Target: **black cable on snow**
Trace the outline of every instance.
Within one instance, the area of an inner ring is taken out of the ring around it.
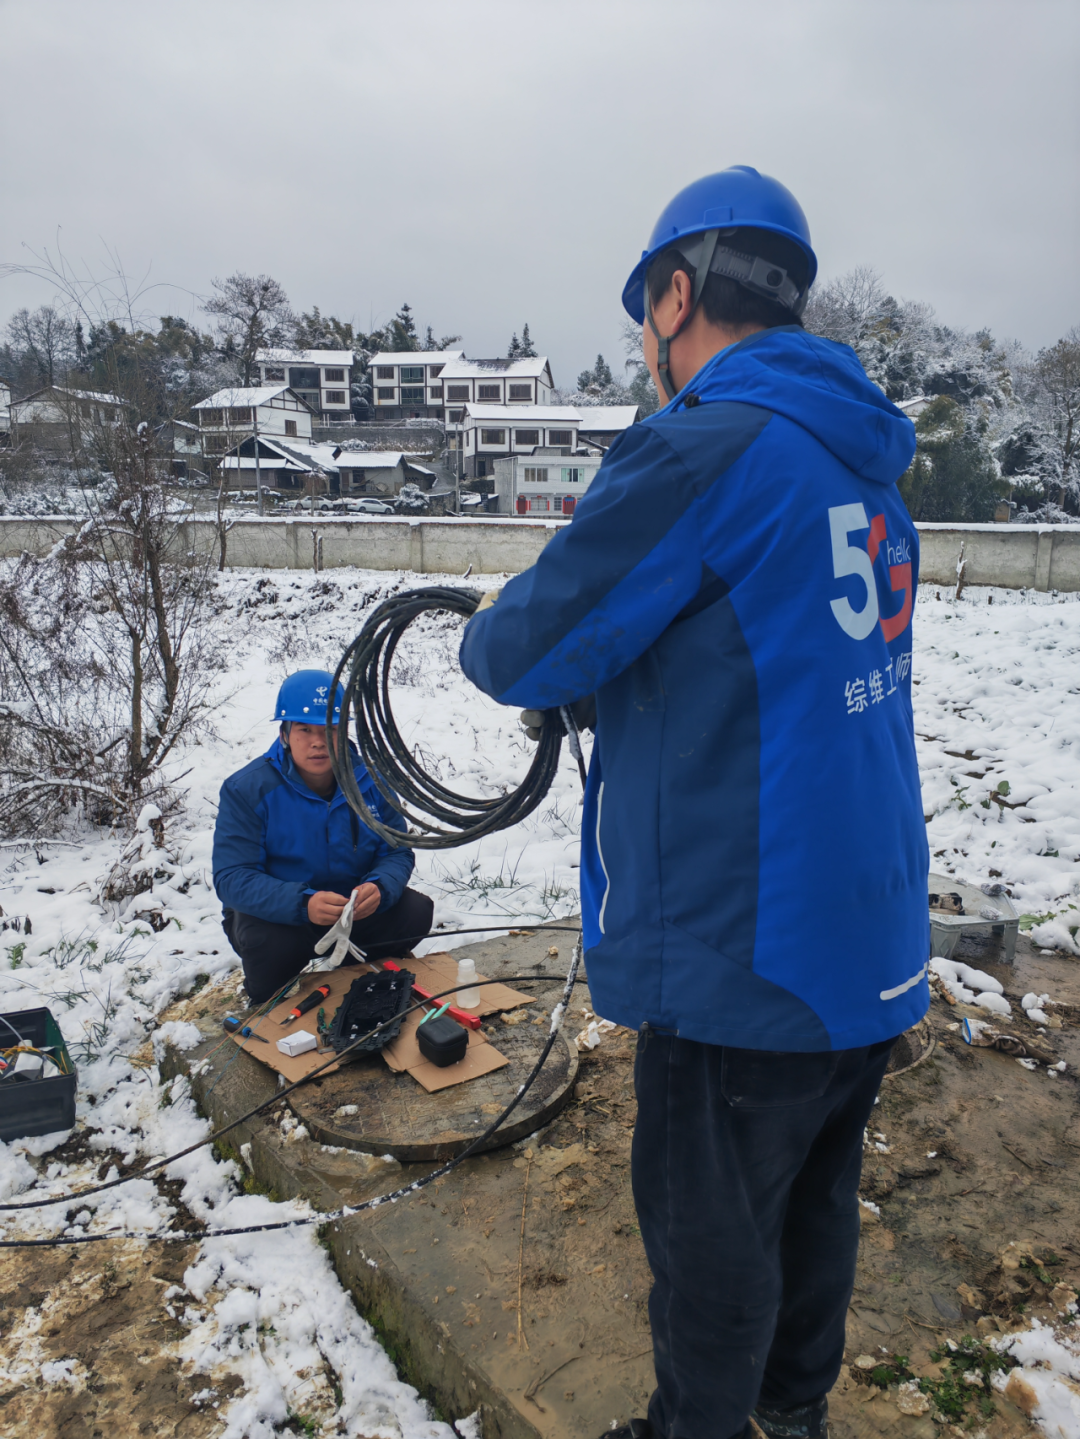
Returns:
[[[446,1176],[483,1146],[521,1102],[541,1070],[557,1038],[575,984],[582,954],[581,937],[575,946],[561,999],[552,1014],[550,1034],[531,1072],[503,1112],[458,1155],[425,1176],[384,1195],[333,1211],[268,1223],[211,1230],[170,1230],[157,1232],[113,1230],[84,1235],[69,1235],[40,1239],[0,1239],[0,1248],[56,1247],[121,1239],[136,1239],[145,1242],[189,1242],[306,1226],[334,1223],[403,1198]],[[345,1056],[396,1018],[382,1023],[311,1074],[287,1087],[231,1124],[168,1159],[158,1161],[136,1173],[72,1195],[24,1204],[0,1206],[4,1210],[38,1208],[63,1203],[70,1205],[90,1196],[142,1177],[207,1144],[276,1103],[331,1064]],[[526,982],[544,977],[524,976],[500,980],[477,981],[478,984]],[[456,992],[452,990],[431,997],[437,999]],[[407,1012],[421,1007],[418,1003]]]

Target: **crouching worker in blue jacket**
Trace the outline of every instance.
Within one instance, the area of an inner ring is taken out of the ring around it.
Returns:
[[[303,670],[284,680],[274,712],[280,724],[279,737],[267,752],[228,778],[222,786],[213,849],[213,882],[224,907],[223,929],[242,961],[247,992],[253,1004],[267,1000],[297,975],[314,956],[314,945],[339,918],[352,892],[356,891],[351,939],[372,959],[400,957],[429,932],[434,908],[430,898],[406,887],[415,862],[412,849],[390,847],[360,821],[337,786],[326,742],[325,715],[333,677],[325,671]],[[353,769],[368,807],[387,825],[405,831],[405,822],[379,792],[358,755],[352,754]]]
[[[780,183],[741,165],[697,181],[668,204],[625,288],[622,303],[644,330],[644,355],[665,406],[613,442],[573,518],[465,629],[460,662],[473,683],[501,702],[545,711],[596,695],[596,725],[581,830],[581,891],[588,980],[596,1013],[638,1031],[632,1186],[654,1284],[649,1305],[657,1385],[647,1413],[613,1432],[621,1439],[744,1439],[754,1422],[767,1439],[824,1439],[828,1393],[840,1372],[859,1237],[858,1194],[864,1131],[895,1039],[928,1009],[928,852],[912,726],[912,612],[918,576],[918,537],[896,485],[916,449],[913,425],[870,380],[852,349],[805,333],[800,319],[817,266],[802,208]]]

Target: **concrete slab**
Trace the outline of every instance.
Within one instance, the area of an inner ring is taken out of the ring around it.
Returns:
[[[325,1236],[335,1267],[406,1377],[445,1414],[460,1415],[482,1408],[484,1439],[564,1435],[592,1439],[629,1415],[642,1413],[654,1383],[646,1305],[650,1279],[629,1190],[629,1157],[633,1118],[632,1062],[635,1036],[620,1030],[583,1057],[571,1103],[538,1135],[472,1160],[415,1197],[330,1226]],[[233,1133],[221,1148],[239,1160],[243,1149],[252,1185],[327,1210],[384,1192],[434,1168],[285,1136],[296,1118],[284,1102]],[[217,1125],[276,1093],[276,1075],[220,1039],[220,1017],[236,999],[230,987],[206,993],[186,1014],[206,1032],[207,1043],[182,1054],[167,1051],[162,1074],[187,1072],[202,1108]],[[575,935],[537,932],[468,947],[490,977],[535,974],[551,981],[538,987],[537,1008],[549,1012],[560,991]],[[588,989],[580,986],[566,1027],[571,1035],[583,1026]]]

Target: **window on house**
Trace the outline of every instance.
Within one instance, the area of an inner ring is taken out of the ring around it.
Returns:
[[[217,427],[222,425],[223,421],[223,411],[219,409],[204,409],[200,411],[200,422],[203,427]]]
[[[424,379],[424,371],[423,366],[402,366],[400,373],[400,380],[402,384],[422,383]]]
[[[251,407],[231,407],[228,412],[229,419],[229,423],[234,425],[251,423]]]
[[[395,389],[391,387],[379,387],[376,392],[377,401],[381,403],[393,403],[395,395]]]
[[[527,483],[546,483],[548,479],[548,472],[547,468],[539,467],[525,467],[524,472],[524,478]]]
[[[298,390],[318,390],[320,383],[320,376],[318,367],[291,367],[289,373],[289,383],[292,388]]]
[[[481,429],[481,443],[487,445],[504,446],[505,442],[506,431],[502,429]]]
[[[343,382],[345,378],[345,373],[343,368],[328,368],[324,370],[324,378],[326,383]]]
[[[533,495],[529,497],[528,503],[530,511],[541,511],[546,512],[551,509],[551,503],[547,496],[539,495]]]
[[[530,384],[511,383],[509,386],[509,398],[512,400],[531,400],[532,396],[532,388]]]
[[[284,431],[286,436],[297,437],[297,421],[286,419],[284,423]]]
[[[80,411],[82,416],[87,419],[92,418],[92,408],[89,402],[80,402]]]
[[[573,441],[572,436],[572,431],[568,430],[551,430],[549,433],[549,443],[554,446],[564,446],[571,445]]]
[[[228,443],[228,438],[224,435],[208,435],[204,441],[205,449],[210,453],[223,453],[227,447]]]
[[[431,380],[436,379],[442,372],[445,366],[439,363],[438,365],[429,366],[429,376]]]
[[[410,403],[423,403],[424,399],[424,389],[423,385],[411,385],[407,386],[403,385],[401,391],[401,399],[403,404]]]
[[[539,444],[539,431],[533,429],[515,430],[515,443],[520,446],[535,446]]]
[[[283,367],[277,366],[266,366],[264,369],[264,380],[271,381],[284,382],[285,378],[285,371]]]
[[[491,400],[498,401],[500,398],[500,386],[497,384],[479,384],[477,387],[477,396],[479,400]]]
[[[443,395],[443,385],[434,385],[430,387],[430,396],[433,401],[442,399]]]
[[[581,483],[585,480],[586,470],[582,467],[563,467],[561,472],[563,484],[576,484]]]
[[[463,411],[460,409],[449,409],[447,412],[447,419],[449,423],[460,424],[462,419]]]
[[[344,405],[346,402],[346,396],[344,391],[334,390],[330,390],[326,392],[326,404],[331,405]]]
[[[380,380],[393,380],[395,376],[394,366],[376,366],[376,378]]]
[[[467,401],[469,398],[469,387],[467,384],[457,385],[452,384],[447,386],[447,398],[451,400],[463,400]]]

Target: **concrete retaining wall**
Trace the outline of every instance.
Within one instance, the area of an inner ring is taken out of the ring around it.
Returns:
[[[920,524],[918,528],[920,540],[920,576],[923,581],[955,586],[958,560],[963,543],[966,584],[1072,592],[1080,591],[1080,527],[995,524]]]
[[[372,570],[410,570],[417,573],[462,574],[471,564],[475,573],[517,573],[533,564],[546,543],[564,521],[522,520],[503,522],[454,517],[417,520],[376,516],[357,518],[351,516],[309,519],[245,518],[236,522],[227,535],[227,564],[231,568],[313,569],[313,531],[322,541],[322,564],[326,569],[350,565]],[[43,557],[66,535],[76,531],[75,519],[0,517],[0,557],[16,557],[26,552]],[[186,535],[182,548],[202,555],[217,552],[218,538],[213,519],[198,517],[185,522]]]
[[[336,517],[244,519],[236,521],[227,538],[227,564],[233,568],[313,569],[313,529],[322,539],[322,562],[326,569],[351,565],[367,569],[460,574],[471,564],[475,573],[516,573],[530,566],[563,521],[522,519]],[[919,524],[922,580],[943,585],[955,585],[957,560],[963,543],[966,584],[1080,592],[1080,526],[974,525]],[[71,518],[0,517],[0,558],[17,556],[26,551],[42,557],[79,524]],[[199,517],[187,521],[186,549],[202,554],[217,551],[217,533],[212,519]]]

